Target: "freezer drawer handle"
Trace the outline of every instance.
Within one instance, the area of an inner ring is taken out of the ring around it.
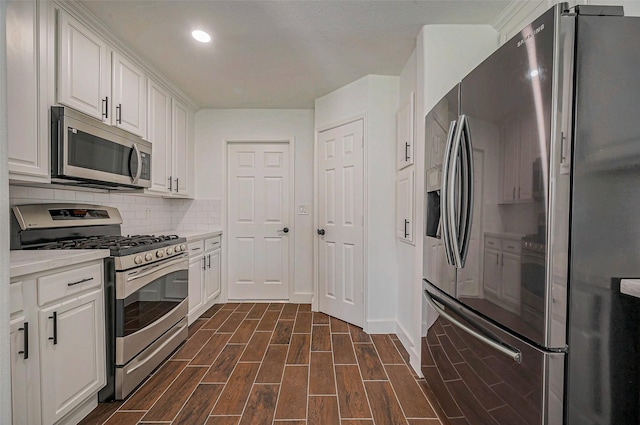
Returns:
[[[624,294],[640,298],[640,279],[621,279],[620,288],[620,292]]]
[[[483,335],[462,323],[447,313],[439,306],[435,302],[427,291],[425,291],[426,299],[429,304],[442,316],[461,329],[477,339],[509,357],[514,361],[519,364],[522,362],[522,356],[520,352],[512,349]]]

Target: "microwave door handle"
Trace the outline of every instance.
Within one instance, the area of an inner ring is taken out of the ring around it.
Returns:
[[[464,148],[462,151],[462,159],[465,170],[464,177],[466,177],[464,184],[465,198],[464,211],[464,223],[463,221],[464,230],[461,236],[462,244],[460,253],[461,259],[461,266],[464,266],[468,254],[471,231],[473,220],[474,196],[474,175],[473,152],[473,148],[468,118],[463,114],[461,120],[462,133],[464,141]]]
[[[133,143],[132,147],[137,159],[137,166],[134,174],[133,172],[131,164],[131,158],[129,163],[130,169],[130,173],[132,180],[132,184],[137,184],[139,180],[141,174],[142,168],[142,160],[141,153],[136,143]]]
[[[452,251],[448,221],[447,206],[447,201],[449,182],[449,159],[451,152],[451,148],[457,122],[458,121],[454,120],[450,122],[449,132],[447,134],[447,139],[443,161],[442,181],[440,207],[441,209],[440,218],[440,222],[447,261],[449,265],[455,266]]]
[[[459,240],[459,233],[460,229],[458,223],[456,211],[456,200],[457,188],[456,186],[457,170],[460,160],[460,155],[462,136],[462,122],[459,123],[454,138],[449,158],[449,172],[450,176],[446,201],[447,203],[447,219],[449,227],[450,240],[452,247],[452,251],[455,268],[462,268],[461,250]],[[458,118],[461,121],[462,116]]]

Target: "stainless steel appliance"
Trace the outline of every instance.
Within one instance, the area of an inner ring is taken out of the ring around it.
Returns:
[[[640,88],[637,70],[640,66],[640,19],[623,16],[622,7],[580,6],[570,10],[563,3],[544,13],[472,71],[432,109],[426,118],[426,230],[424,238],[424,301],[440,314],[428,309],[428,327],[422,342],[422,369],[451,424],[531,424],[612,425],[640,423],[640,261],[640,126],[636,125]]]
[[[69,108],[53,106],[51,110],[51,182],[82,187],[86,187],[113,190],[122,190],[141,189],[151,186],[151,143],[120,129],[108,125]]]
[[[176,236],[120,236],[121,216],[116,208],[92,205],[58,204],[14,205],[11,233],[11,249],[109,249],[111,256],[105,260],[105,286],[107,385],[99,394],[100,401],[120,400],[124,398],[144,380],[161,362],[185,340],[187,335],[188,291],[188,255],[184,239]]]

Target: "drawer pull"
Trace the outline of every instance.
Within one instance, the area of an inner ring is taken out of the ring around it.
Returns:
[[[193,251],[197,251],[201,249],[201,247],[198,247],[190,249]]]
[[[24,346],[23,350],[18,352],[18,354],[22,354],[25,361],[29,358],[29,327],[28,329],[29,324],[28,322],[24,322],[23,327],[19,328],[19,331],[23,331],[24,345]]]
[[[90,281],[94,279],[93,277],[89,278],[85,278],[75,282],[69,283],[67,283],[67,286],[73,286]]]
[[[48,318],[53,320],[53,336],[48,338],[49,340],[53,340],[53,345],[57,345],[57,312],[53,312],[52,316],[48,316],[50,317]]]

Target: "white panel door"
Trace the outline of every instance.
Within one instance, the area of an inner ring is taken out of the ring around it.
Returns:
[[[268,143],[230,143],[228,149],[228,182],[229,284],[228,299],[244,299],[289,300],[290,253],[290,209],[289,188],[290,182],[289,143]]]
[[[317,162],[319,246],[318,271],[318,290],[319,310],[333,316],[358,326],[363,326],[364,319],[364,176],[363,121],[359,120],[333,129],[320,132],[318,136]]]

